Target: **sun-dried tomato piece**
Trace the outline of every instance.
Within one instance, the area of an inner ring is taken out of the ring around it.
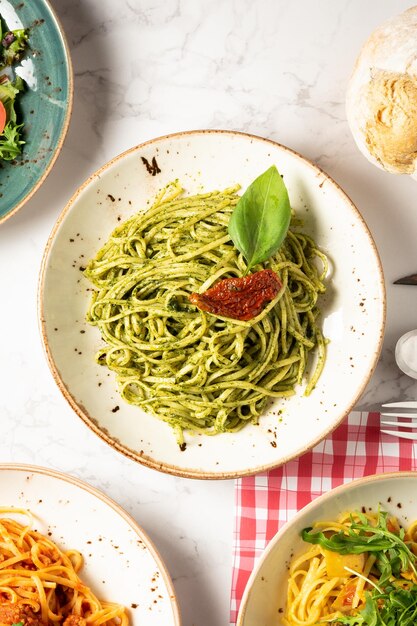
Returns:
[[[260,271],[248,276],[240,278],[229,278],[221,280],[202,294],[192,293],[189,297],[190,301],[202,310],[225,317],[247,321],[258,315],[263,309],[278,293],[282,285],[276,273],[269,269]]]

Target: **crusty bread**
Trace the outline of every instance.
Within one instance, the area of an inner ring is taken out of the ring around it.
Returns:
[[[365,156],[376,165],[390,172],[413,174],[417,168],[417,7],[413,7],[387,22],[374,31],[363,47],[356,62],[347,90],[346,107],[348,121],[356,143]]]

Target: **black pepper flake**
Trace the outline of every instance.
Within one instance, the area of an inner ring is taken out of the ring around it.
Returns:
[[[276,441],[272,441],[271,440],[270,445],[275,448],[277,447],[277,445]]]
[[[112,410],[112,413],[115,413],[120,410],[120,408],[117,404]]]
[[[116,201],[115,197],[111,194],[107,194],[107,197],[112,201],[110,202],[114,202]]]
[[[180,444],[179,447],[181,451],[185,451],[186,449],[186,443],[184,442]]]
[[[146,168],[147,172],[153,176],[154,176],[162,171],[161,170],[158,165],[155,156],[152,159],[151,164],[145,157],[141,157],[141,159]]]
[[[69,239],[70,242],[74,242],[75,240],[72,238]]]
[[[402,508],[402,504],[401,503],[397,503],[397,508],[401,509]]]
[[[138,606],[138,604],[134,603],[132,603],[131,606],[132,609],[136,609]]]

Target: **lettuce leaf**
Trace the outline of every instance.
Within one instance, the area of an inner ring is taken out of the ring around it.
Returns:
[[[0,159],[7,160],[7,161],[15,159],[21,152],[21,147],[25,142],[21,138],[21,131],[23,124],[18,125],[14,122],[10,120],[6,125],[0,137]]]
[[[20,61],[27,47],[28,37],[27,33],[25,29],[16,29],[18,30],[10,31],[2,32],[1,45],[1,62],[0,69],[12,65],[16,62]]]
[[[0,76],[0,101],[4,106],[6,114],[6,124],[3,130],[0,134],[0,159],[8,160],[12,160],[21,154],[22,146],[25,142],[21,139],[21,133],[23,125],[18,123],[15,105],[18,94],[24,90],[24,81],[18,76],[13,80],[10,79],[11,70],[6,70],[6,72]],[[11,66],[20,60],[23,56],[28,45],[28,35],[26,29],[19,29],[10,31],[0,15],[0,71]]]

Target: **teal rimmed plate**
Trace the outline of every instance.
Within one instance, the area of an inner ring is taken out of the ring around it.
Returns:
[[[53,10],[46,0],[0,0],[0,12],[9,29],[24,28],[28,29],[30,47],[24,59],[13,69],[27,82],[27,89],[19,98],[19,114],[24,124],[24,137],[25,143],[21,156],[13,162],[0,161],[0,223],[17,211],[33,194],[40,186],[50,171],[60,151],[69,123],[72,105],[73,83],[71,62],[68,48],[63,31]]]

